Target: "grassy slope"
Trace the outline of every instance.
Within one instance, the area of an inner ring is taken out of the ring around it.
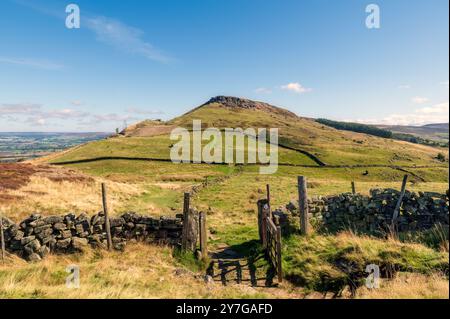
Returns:
[[[208,212],[208,227],[211,231],[210,248],[215,249],[224,245],[243,247],[250,245],[257,239],[256,218],[256,200],[265,196],[264,192],[267,182],[271,185],[272,199],[275,206],[283,205],[297,197],[296,180],[297,175],[307,176],[309,181],[309,194],[314,195],[334,194],[350,190],[350,181],[354,180],[358,191],[365,193],[372,187],[388,187],[399,188],[403,172],[389,167],[368,168],[369,174],[364,176],[365,168],[318,168],[280,166],[276,174],[268,176],[258,174],[258,166],[246,166],[241,170],[233,166],[221,165],[201,165],[187,164],[177,165],[167,162],[120,160],[101,161],[66,165],[117,186],[111,194],[112,209],[115,214],[130,210],[154,214],[173,214],[181,208],[182,193],[199,184],[207,177],[211,180],[226,176],[230,178],[201,190],[193,199],[193,205]],[[279,127],[282,143],[312,152],[328,164],[439,165],[441,168],[407,168],[422,178],[410,177],[407,189],[444,192],[448,187],[448,168],[433,159],[439,150],[432,148],[367,136],[362,134],[339,131],[322,126],[308,119],[302,119],[279,113],[272,114],[250,110],[243,111],[221,107],[213,104],[198,109],[182,117],[175,119],[167,125],[190,126],[193,119],[200,119],[209,126],[224,127]],[[169,158],[169,146],[173,143],[166,134],[146,137],[114,138],[87,144],[46,159],[50,162],[62,162],[96,157],[111,156]],[[151,277],[150,281],[134,290],[130,288],[131,282],[124,279],[116,284],[110,281],[99,284],[116,291],[104,295],[119,297],[151,296],[196,297],[212,296],[255,297],[274,296],[272,292],[247,290],[240,287],[230,289],[218,287],[204,293],[204,284],[190,281],[182,282],[175,294],[171,284],[157,282],[157,277]],[[111,274],[118,273],[123,279],[131,268],[137,279],[148,275],[145,269],[158,275],[162,269],[175,267],[177,262],[170,258],[155,265],[140,257],[136,258],[134,248],[130,247],[131,252],[126,254],[133,266],[125,265],[123,269],[112,268]],[[13,281],[10,276],[20,276],[20,271],[41,272],[41,266],[22,265],[5,277],[13,283],[10,287],[3,287],[3,296],[10,294],[23,294],[30,297],[40,281]],[[68,198],[61,203],[57,195],[29,195],[30,208],[44,213],[55,204],[61,212],[68,204]],[[69,208],[74,211],[87,210],[93,213],[100,208],[100,198],[96,194],[98,203],[93,203],[92,187],[80,186],[77,202]],[[429,277],[417,277],[417,281],[422,285],[429,284],[423,293],[427,296],[448,297],[448,291],[442,283],[448,283],[447,279],[438,279],[431,284]],[[312,160],[296,151],[281,150],[279,162],[310,165]],[[88,284],[85,292],[79,294],[87,297],[102,296],[97,279],[103,276],[93,273],[87,278]],[[103,267],[114,258],[106,256],[107,261],[92,262],[88,257],[80,257],[80,262],[87,267]],[[376,295],[394,297],[402,295],[393,293],[398,284],[394,281],[386,284],[390,289],[378,291]],[[301,292],[296,288],[283,285],[279,297],[288,297]],[[320,241],[345,246],[348,241],[337,238],[320,237]],[[290,245],[288,240],[285,244],[290,251],[287,256],[296,255],[297,260],[305,259],[305,255],[295,253],[297,245]],[[50,286],[40,292],[45,296],[54,296],[61,291]],[[24,206],[11,204],[8,211],[12,215],[19,207],[23,212]],[[49,265],[62,268],[61,262],[55,258],[48,261]],[[46,191],[37,185],[29,185],[27,191]],[[369,297],[375,293],[365,290],[359,297]],[[198,287],[199,292],[192,292],[189,286]],[[157,248],[153,248],[158,255],[165,252]],[[65,185],[75,190],[77,185]],[[406,286],[401,281],[398,286]]]
[[[279,128],[280,138],[280,144],[290,147],[306,151],[316,156],[323,162],[330,165],[403,165],[407,166],[418,165],[443,165],[434,158],[438,153],[444,151],[439,149],[400,141],[375,137],[363,134],[337,130],[320,124],[310,119],[300,118],[296,116],[256,110],[223,107],[219,104],[214,103],[198,108],[191,112],[166,123],[169,126],[192,127],[192,119],[200,119],[205,127],[230,128]],[[145,157],[149,158],[170,159],[170,147],[174,142],[166,135],[142,137],[116,138],[90,143],[55,157],[50,158],[52,162],[60,162],[108,156]],[[280,163],[288,163],[304,165],[314,165],[313,161],[303,154],[285,149],[280,149]],[[155,124],[151,122],[145,122],[136,127],[150,127]]]
[[[166,135],[161,136],[120,138],[113,138],[105,140],[93,142],[64,153],[60,156],[51,158],[49,162],[54,163],[72,161],[104,157],[117,157],[140,158],[161,159],[170,160],[170,146],[177,142],[172,140]],[[287,164],[308,165],[317,165],[313,160],[302,154],[292,150],[279,148],[279,162]],[[247,151],[247,140],[244,147]],[[207,144],[207,141],[203,141],[203,145]],[[222,156],[225,154],[223,147]]]
[[[281,144],[308,151],[329,165],[372,164],[397,165],[419,165],[442,164],[433,158],[442,150],[429,147],[356,133],[337,130],[320,124],[310,119],[288,116],[255,110],[232,109],[213,103],[200,108],[168,123],[186,127],[192,124],[192,119],[201,119],[205,126],[222,127],[240,127],[244,128],[255,127],[279,128]]]

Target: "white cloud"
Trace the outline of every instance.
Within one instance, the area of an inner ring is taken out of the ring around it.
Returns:
[[[448,89],[449,87],[449,81],[447,80],[448,81],[444,81],[440,83],[442,85]]]
[[[159,110],[146,110],[134,107],[128,107],[126,110],[127,113],[143,115],[160,115],[165,113]]]
[[[449,101],[441,103],[432,106],[416,109],[413,113],[397,114],[392,114],[385,117],[381,119],[362,119],[352,120],[355,122],[367,124],[375,124],[398,125],[422,125],[434,123],[449,123]]]
[[[41,104],[23,103],[18,103],[14,104],[0,104],[0,118],[1,118],[9,122],[16,122],[21,121],[36,126],[42,126],[47,124],[48,120],[55,119],[62,120],[81,119],[88,118],[92,115],[90,113],[66,108],[62,109],[44,110]]]
[[[95,120],[100,121],[113,121],[118,122],[130,120],[132,120],[137,119],[129,115],[122,115],[114,113],[110,113],[108,114],[94,115]]]
[[[429,107],[425,107],[415,111],[417,112],[415,113],[424,114],[437,114],[448,113],[449,111],[449,102],[445,102]]]
[[[20,58],[8,57],[0,56],[0,63],[11,64],[16,65],[27,66],[40,69],[51,70],[59,70],[63,68],[64,66],[60,64],[54,63],[46,60],[42,60],[26,58]]]
[[[254,92],[260,94],[271,94],[272,92],[272,90],[268,88],[262,87],[255,89]]]
[[[399,85],[398,88],[401,89],[409,89],[412,87],[408,84],[401,84],[403,85]]]
[[[5,115],[9,115],[28,114],[35,114],[41,110],[42,105],[38,104],[24,103],[19,103],[15,104],[1,104],[0,107],[0,116]]]
[[[281,86],[281,89],[291,91],[300,94],[310,92],[313,90],[310,88],[306,88],[299,83],[295,82],[296,83],[290,83]]]
[[[100,16],[99,17],[89,18],[85,18],[85,25],[96,34],[98,40],[102,42],[110,45],[119,49],[133,54],[137,54],[151,60],[166,63],[173,60],[154,47],[149,43],[142,39],[143,35],[143,31],[137,28],[132,27],[125,24],[120,21],[106,17]]]
[[[425,97],[416,96],[416,97],[411,98],[411,102],[415,104],[421,104],[425,103],[429,101],[429,99]]]

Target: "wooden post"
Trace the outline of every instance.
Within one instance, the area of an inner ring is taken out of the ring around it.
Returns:
[[[267,227],[268,227],[267,223],[267,219],[270,215],[270,206],[269,208],[268,204],[264,204],[262,211],[262,243],[264,248],[268,247],[267,246]]]
[[[190,198],[190,193],[186,192],[185,194],[184,192],[183,211],[183,221],[182,242],[182,248],[183,250],[187,250],[188,240],[188,230],[190,226],[189,223],[190,222],[189,218]]]
[[[0,234],[1,248],[1,252],[2,262],[4,262],[5,258],[5,243],[3,227],[3,218],[1,214],[0,217]]]
[[[277,268],[278,282],[281,283],[282,281],[282,256],[281,251],[282,247],[281,238],[281,227],[279,226],[277,226],[276,238],[277,254],[276,259],[277,257]]]
[[[265,204],[265,200],[263,199],[257,201],[258,225],[258,230],[260,242],[263,243],[263,208]]]
[[[270,186],[268,183],[266,186],[267,202],[270,208],[271,203],[270,200]]]
[[[305,235],[309,234],[309,223],[308,212],[309,208],[308,207],[308,203],[307,198],[308,200],[307,191],[307,182],[306,177],[302,176],[298,176],[298,187],[299,203],[300,221],[301,233]]]
[[[353,195],[356,194],[355,183],[353,180],[351,183],[352,193]]]
[[[396,205],[393,215],[392,219],[392,223],[393,225],[396,221],[399,215],[400,209],[404,195],[405,195],[406,187],[406,186],[408,175],[404,175],[401,188],[401,192]]]
[[[112,250],[112,242],[110,226],[109,214],[107,204],[107,192],[105,183],[101,183],[102,191],[102,196],[103,208],[105,219],[105,227],[107,238],[107,246],[108,250]]]
[[[202,259],[206,259],[208,254],[207,249],[207,239],[206,220],[206,213],[200,211],[199,216],[199,225],[200,245],[200,250],[202,258]]]

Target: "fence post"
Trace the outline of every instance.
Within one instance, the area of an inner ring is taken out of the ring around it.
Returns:
[[[200,211],[199,216],[199,224],[200,246],[200,250],[202,259],[206,259],[207,257],[207,240],[206,221],[206,213]]]
[[[271,206],[270,197],[270,186],[268,183],[266,186],[267,205],[268,203],[269,207]]]
[[[107,200],[106,187],[105,183],[103,183],[101,184],[102,190],[102,197],[103,207],[105,219],[105,226],[107,238],[107,246],[108,250],[111,250],[112,248],[112,242],[110,226],[109,214],[107,204]]]
[[[3,218],[1,214],[0,217],[0,234],[1,248],[1,252],[2,262],[4,262],[5,256],[5,243],[3,227]]]
[[[353,195],[356,194],[355,183],[353,180],[351,183],[352,193]]]
[[[262,243],[264,248],[268,247],[267,246],[267,226],[268,228],[267,222],[267,218],[271,217],[270,216],[270,208],[267,203],[265,204],[264,205],[262,211]]]
[[[281,283],[282,281],[282,256],[281,251],[282,247],[281,238],[281,228],[278,224],[277,229],[276,237],[277,253],[277,257],[276,255],[277,261],[277,268],[278,282]]]
[[[306,177],[302,176],[298,176],[298,187],[299,203],[300,221],[301,233],[306,235],[309,234],[309,230],[308,211],[309,210],[308,205],[307,186],[307,182]]]
[[[396,205],[393,215],[392,220],[392,224],[394,225],[399,215],[401,204],[406,190],[406,186],[408,175],[404,175],[401,188],[401,192]]]
[[[190,223],[189,217],[190,199],[190,195],[188,192],[184,193],[183,210],[183,220],[182,241],[182,248],[183,250],[187,250],[188,238],[187,239],[188,235],[189,221]]]

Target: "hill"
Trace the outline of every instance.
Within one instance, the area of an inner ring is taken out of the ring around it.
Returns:
[[[313,119],[298,116],[290,111],[264,103],[239,98],[219,96],[211,99],[206,103],[181,116],[166,122],[158,121],[144,121],[126,129],[122,134],[125,138],[120,137],[94,142],[67,152],[53,158],[51,162],[72,162],[86,159],[119,157],[170,159],[170,146],[174,143],[169,138],[169,134],[173,128],[178,127],[192,129],[193,120],[202,120],[202,128],[213,127],[222,129],[227,128],[279,128],[280,163],[284,164],[329,166],[358,165],[421,166],[438,165],[443,164],[435,159],[439,152],[446,152],[435,148],[353,132],[340,130],[318,123]]]
[[[448,144],[449,138],[449,123],[438,123],[434,124],[429,124],[421,126],[412,126],[390,125],[377,125],[377,127],[384,129],[390,130],[394,133],[398,133],[409,134],[420,138],[438,142],[447,142]]]
[[[295,204],[298,197],[297,176],[307,176],[309,196],[321,196],[349,192],[354,180],[357,193],[368,194],[371,188],[400,188],[403,175],[408,173],[407,191],[445,192],[448,187],[448,164],[434,159],[440,149],[336,129],[266,103],[231,97],[216,97],[187,113],[169,121],[145,121],[129,127],[116,137],[88,143],[32,161],[34,165],[20,164],[7,164],[0,173],[0,183],[10,183],[11,187],[0,190],[0,210],[16,222],[32,211],[43,215],[84,212],[94,216],[101,208],[100,182],[107,182],[111,216],[133,211],[156,216],[172,216],[183,207],[183,193],[192,192],[191,205],[207,214],[208,248],[211,252],[228,253],[247,256],[259,251],[256,201],[265,197],[266,184],[270,185],[272,207],[284,207],[291,202]],[[63,273],[68,261],[83,265],[83,289],[70,295],[74,297],[178,297],[196,298],[223,297],[284,298],[323,297],[320,279],[327,275],[333,282],[342,280],[342,273],[336,270],[334,261],[345,259],[365,263],[367,258],[391,262],[391,258],[426,269],[423,273],[413,270],[400,274],[398,279],[385,281],[379,290],[358,290],[358,298],[383,297],[448,297],[448,279],[427,268],[430,260],[448,259],[448,252],[438,252],[422,243],[408,244],[393,240],[376,239],[355,235],[330,235],[317,232],[310,239],[296,234],[283,238],[283,261],[287,277],[277,289],[250,285],[250,280],[235,284],[233,277],[227,285],[221,285],[219,277],[212,285],[204,282],[205,269],[191,257],[177,256],[170,248],[129,244],[124,253],[90,252],[61,259],[54,255],[38,264],[27,264],[17,259],[13,260],[14,270],[8,269],[9,264],[0,267],[0,273],[7,273],[7,285],[0,287],[0,296],[19,296],[33,297],[38,286],[39,296],[56,297],[65,289]],[[192,119],[201,119],[204,128],[213,126],[219,128],[278,127],[280,135],[279,168],[274,175],[260,175],[257,165],[174,164],[170,160],[170,147],[173,143],[168,134],[177,126],[192,128]],[[267,264],[262,258],[255,265],[259,276],[265,277]],[[224,277],[227,281],[236,273],[232,271]],[[118,257],[127,260],[125,264],[117,263]],[[23,280],[22,272],[33,273]],[[59,164],[47,166],[38,163]]]

